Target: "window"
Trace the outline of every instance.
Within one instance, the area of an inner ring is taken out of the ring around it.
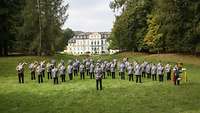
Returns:
[[[93,42],[91,42],[91,45],[93,45]]]

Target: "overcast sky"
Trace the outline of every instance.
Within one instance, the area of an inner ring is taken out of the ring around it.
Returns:
[[[109,4],[110,0],[66,0],[69,4],[70,5],[68,11],[69,16],[64,26],[64,28],[66,28],[68,27],[75,31],[86,31],[90,32],[107,31],[111,31],[114,20],[114,14],[110,8],[109,9]]]

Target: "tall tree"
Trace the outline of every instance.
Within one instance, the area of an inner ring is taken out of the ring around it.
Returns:
[[[15,41],[15,37],[17,33],[17,27],[20,23],[21,18],[20,17],[20,12],[23,5],[23,0],[1,0],[0,3],[0,22],[1,20],[0,29],[0,36],[1,34],[0,43],[0,56],[8,55],[8,53],[12,48],[13,42]]]
[[[160,23],[156,23],[159,21],[157,21],[157,17],[155,15],[149,14],[151,15],[148,15],[147,23],[148,25],[147,32],[144,38],[144,44],[146,44],[148,48],[149,52],[156,52],[158,53],[163,50],[162,43],[163,41],[161,40],[163,35],[162,33],[159,33],[160,25]]]
[[[142,50],[143,46],[142,42],[147,29],[147,24],[146,19],[151,10],[152,2],[151,0],[122,0],[116,1],[118,0],[111,2],[111,8],[115,9],[114,10],[121,8],[122,8],[122,12],[121,15],[117,16],[116,19],[115,23],[113,27],[111,36],[110,40],[112,40],[111,43],[111,49],[112,47],[112,46],[116,48],[117,47],[121,49],[129,50],[133,50],[138,51]]]
[[[36,54],[41,55],[43,54],[46,55],[54,53],[57,49],[57,46],[61,46],[57,43],[63,38],[63,32],[61,28],[67,18],[67,14],[66,13],[68,6],[68,4],[64,4],[64,1],[62,0],[26,0],[26,4],[24,10],[24,23],[22,27],[21,28],[21,35],[19,39],[19,42],[22,48],[20,49],[24,50],[23,49],[27,52]]]
[[[69,39],[73,38],[73,37],[75,34],[73,30],[69,28],[68,28],[64,30],[64,39],[66,43],[67,43]]]
[[[200,24],[200,14],[198,13],[200,10],[200,1],[192,0],[113,0],[110,5],[114,12],[121,12],[116,16],[116,20],[113,27],[110,39],[111,44],[111,48],[124,48],[127,50],[133,50],[131,49],[137,50],[153,52],[186,52],[195,53],[200,52],[200,37],[200,30],[199,32]]]

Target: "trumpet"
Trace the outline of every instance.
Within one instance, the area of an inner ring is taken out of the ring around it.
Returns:
[[[43,61],[42,60],[40,64],[45,64],[46,62],[46,60]]]
[[[21,64],[23,68],[24,65],[27,65],[27,63],[25,62]]]

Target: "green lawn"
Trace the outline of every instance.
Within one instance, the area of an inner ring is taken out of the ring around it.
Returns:
[[[62,83],[58,85],[53,85],[53,81],[45,79],[45,83],[39,84],[35,81],[30,81],[30,74],[28,70],[26,70],[25,77],[25,84],[18,84],[18,80],[17,78],[15,69],[16,65],[19,61],[23,61],[30,62],[37,59],[41,60],[54,58],[58,60],[63,59],[66,61],[73,58],[78,58],[82,59],[88,56],[76,56],[58,55],[51,57],[4,57],[0,58],[0,113],[200,113],[200,58],[192,56],[177,55],[173,54],[157,55],[152,55],[136,53],[121,53],[115,55],[95,56],[92,58],[97,59],[104,59],[111,60],[112,58],[116,58],[120,60],[125,56],[130,58],[130,61],[136,60],[140,62],[144,60],[155,62],[162,61],[162,63],[169,62],[173,64],[176,62],[183,62],[185,67],[188,69],[189,83],[182,82],[181,86],[174,86],[171,81],[166,81],[163,83],[161,83],[145,79],[141,80],[145,83],[139,84],[134,83],[136,82],[129,82],[126,75],[126,81],[122,81],[118,78],[114,80],[110,78],[103,80],[103,91],[96,91],[95,86],[95,80],[90,80],[88,76],[86,80],[80,80],[80,78],[76,78],[72,81],[69,81],[67,77],[67,83]]]

